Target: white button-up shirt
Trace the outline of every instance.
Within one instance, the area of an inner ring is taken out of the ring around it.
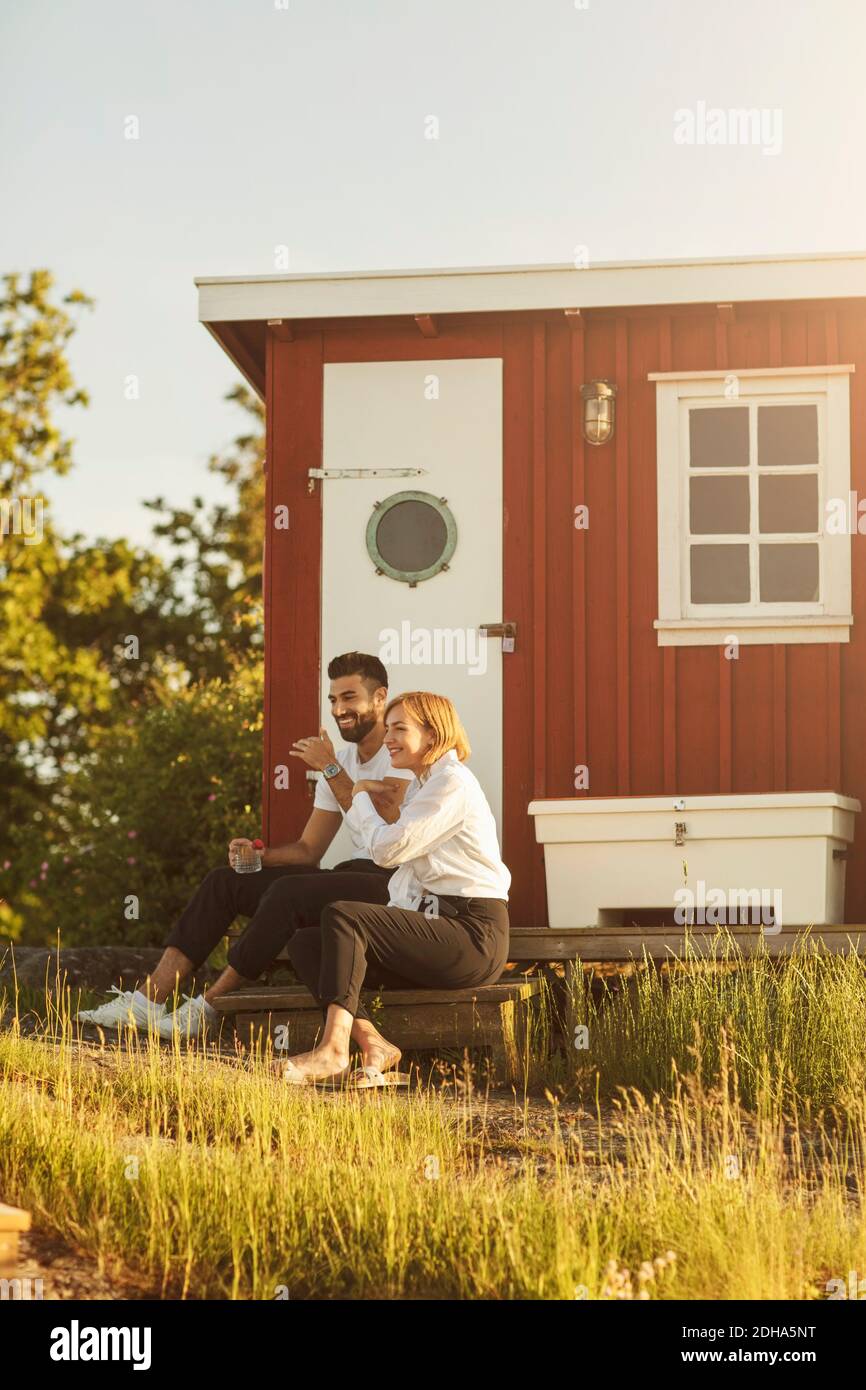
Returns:
[[[345,821],[363,842],[370,858],[382,867],[399,866],[389,882],[390,905],[417,909],[422,899],[431,894],[507,900],[511,876],[501,859],[495,821],[478,780],[451,750],[436,761],[422,783],[416,778],[407,789],[397,823],[388,824],[378,815],[367,792],[358,792]]]

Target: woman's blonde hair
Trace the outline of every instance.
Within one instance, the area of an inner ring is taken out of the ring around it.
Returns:
[[[450,750],[454,749],[459,760],[464,761],[470,756],[471,748],[465,731],[452,701],[444,696],[428,692],[414,691],[396,696],[389,701],[383,714],[386,721],[391,709],[402,703],[406,713],[434,736],[432,745],[423,758],[424,766],[428,767]]]

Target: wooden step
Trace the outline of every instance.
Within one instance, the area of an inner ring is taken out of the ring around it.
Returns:
[[[364,991],[362,997],[367,1004],[378,997],[392,1005],[404,1007],[464,1003],[496,1003],[516,998],[528,998],[538,993],[541,987],[541,981],[535,976],[516,975],[492,984],[459,990],[449,990],[434,988],[371,990]],[[223,1014],[278,1008],[302,1011],[311,1010],[321,1014],[321,1007],[303,985],[262,985],[236,991],[217,998],[212,1006]]]
[[[362,996],[380,1032],[404,1051],[484,1048],[490,1052],[494,1078],[503,1083],[517,1076],[530,1015],[540,1000],[542,980],[520,975],[489,985],[460,990],[408,989],[365,991]],[[278,1052],[289,1055],[313,1048],[322,1027],[322,1008],[303,986],[266,986],[236,991],[213,1002],[223,1015],[232,1015],[239,1038],[253,1045],[269,1038]]]

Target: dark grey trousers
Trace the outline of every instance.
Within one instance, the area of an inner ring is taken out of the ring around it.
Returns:
[[[497,981],[508,960],[509,922],[506,902],[500,899],[441,897],[433,900],[438,916],[363,900],[334,900],[322,911],[319,926],[298,929],[288,942],[288,954],[298,975],[324,1009],[334,1002],[358,1017],[367,1017],[359,998],[362,987],[467,988]]]

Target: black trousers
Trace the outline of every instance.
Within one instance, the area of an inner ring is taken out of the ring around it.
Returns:
[[[384,869],[369,860],[349,860],[329,870],[300,865],[266,868],[251,874],[237,874],[229,865],[213,870],[204,878],[164,944],[181,950],[197,966],[206,960],[238,915],[251,917],[243,934],[229,947],[228,962],[244,979],[257,979],[299,928],[317,931],[321,912],[329,903],[349,897],[365,903],[388,903],[388,881],[393,871]]]
[[[323,909],[319,927],[296,930],[288,944],[288,953],[298,975],[325,1009],[334,1002],[358,1017],[368,1017],[359,1001],[361,987],[416,987],[466,988],[496,982],[508,961],[509,921],[505,900],[438,896],[438,915],[363,901],[338,900]]]

